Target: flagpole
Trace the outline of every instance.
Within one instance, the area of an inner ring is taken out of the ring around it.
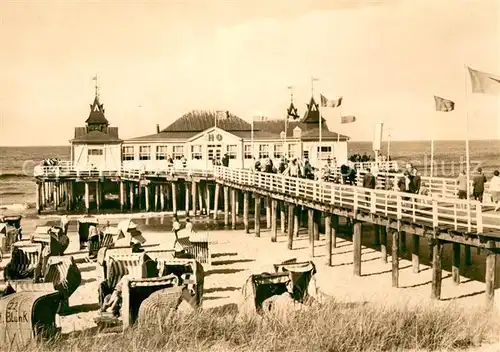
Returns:
[[[469,201],[468,206],[470,210],[470,169],[469,148],[469,138],[468,127],[469,123],[468,108],[467,76],[467,67],[464,63],[465,85],[465,97],[466,107],[465,105],[466,113],[466,166],[467,170],[466,174],[467,180],[467,200]]]
[[[254,141],[254,122],[255,118],[256,117],[252,116],[251,129],[251,137],[252,153],[252,158],[255,158]]]
[[[431,144],[431,149],[430,172],[430,176],[432,177],[434,176],[433,172],[433,168],[434,152],[434,138],[432,135]]]

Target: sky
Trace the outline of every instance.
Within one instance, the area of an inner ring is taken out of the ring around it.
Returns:
[[[384,122],[384,139],[401,140],[454,139],[500,139],[500,96],[472,94],[465,66],[500,75],[500,0],[390,0],[384,1],[336,0],[176,1],[80,1],[76,2],[48,1],[4,1],[0,3],[0,145],[66,145],[73,136],[75,126],[84,126],[94,95],[93,75],[99,75],[100,97],[111,125],[119,127],[120,138],[130,138],[155,133],[157,123],[162,129],[190,110],[227,110],[249,121],[258,114],[283,119],[290,100],[288,86],[294,86],[294,102],[302,116],[311,95],[311,77],[319,78],[313,89],[318,100],[319,92],[330,98],[343,97],[342,107],[335,109],[322,109],[330,129],[348,135],[354,140],[372,140],[374,124]],[[434,94],[457,102],[454,112],[437,113],[434,108]],[[340,115],[356,115],[356,123],[340,125]]]

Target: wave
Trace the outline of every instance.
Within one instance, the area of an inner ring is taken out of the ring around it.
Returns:
[[[0,205],[0,210],[27,210],[35,207],[35,203],[26,203],[28,202],[21,204],[20,203],[12,204]]]
[[[27,194],[25,192],[17,191],[6,191],[4,192],[0,192],[0,196],[14,196],[23,195],[23,196]]]
[[[21,173],[0,173],[0,180],[12,180],[29,179],[34,177],[32,176]]]

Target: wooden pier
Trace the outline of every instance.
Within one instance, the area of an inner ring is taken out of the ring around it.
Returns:
[[[324,227],[327,238],[327,249],[331,265],[332,249],[336,247],[336,237],[339,232],[341,218],[347,221],[352,232],[353,250],[353,274],[360,277],[362,270],[361,238],[363,226],[369,225],[375,226],[374,243],[380,246],[381,260],[387,263],[388,241],[392,241],[392,286],[399,287],[399,257],[406,249],[407,236],[411,237],[413,272],[418,273],[420,269],[419,247],[425,242],[432,250],[432,298],[441,299],[441,266],[443,246],[450,244],[453,248],[452,263],[452,275],[454,283],[460,284],[461,246],[465,247],[463,263],[470,266],[470,247],[486,250],[486,302],[491,305],[494,300],[496,256],[500,248],[500,215],[477,201],[468,201],[445,196],[411,194],[381,189],[367,189],[354,186],[296,178],[244,169],[217,167],[212,170],[173,169],[160,171],[123,170],[99,171],[76,171],[69,165],[57,169],[46,167],[36,173],[38,201],[38,210],[43,211],[50,203],[52,208],[57,210],[62,204],[70,210],[83,195],[85,211],[101,211],[106,194],[116,192],[121,210],[132,209],[178,212],[182,206],[190,216],[212,213],[216,220],[219,208],[223,210],[225,225],[235,228],[238,214],[242,212],[245,232],[250,233],[250,214],[253,207],[254,235],[260,237],[262,212],[266,214],[266,226],[271,229],[271,241],[276,241],[278,229],[288,237],[287,247],[293,250],[293,240],[304,220],[308,229],[311,258],[315,256],[315,243],[319,238],[319,227]],[[451,183],[432,179],[450,188]]]

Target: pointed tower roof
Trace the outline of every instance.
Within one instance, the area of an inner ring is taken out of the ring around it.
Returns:
[[[105,110],[103,106],[99,101],[98,95],[96,93],[94,101],[90,106],[90,110],[91,110],[88,118],[86,121],[87,124],[103,124],[108,125],[109,123],[104,114]]]
[[[319,124],[319,106],[315,101],[313,96],[312,95],[309,104],[307,104],[307,109],[303,117],[300,121],[300,122],[307,123],[315,123]],[[323,122],[325,121],[323,117]]]
[[[292,100],[290,103],[290,105],[287,109],[287,116],[293,120],[299,119],[300,116],[299,116],[297,108],[294,105]]]

